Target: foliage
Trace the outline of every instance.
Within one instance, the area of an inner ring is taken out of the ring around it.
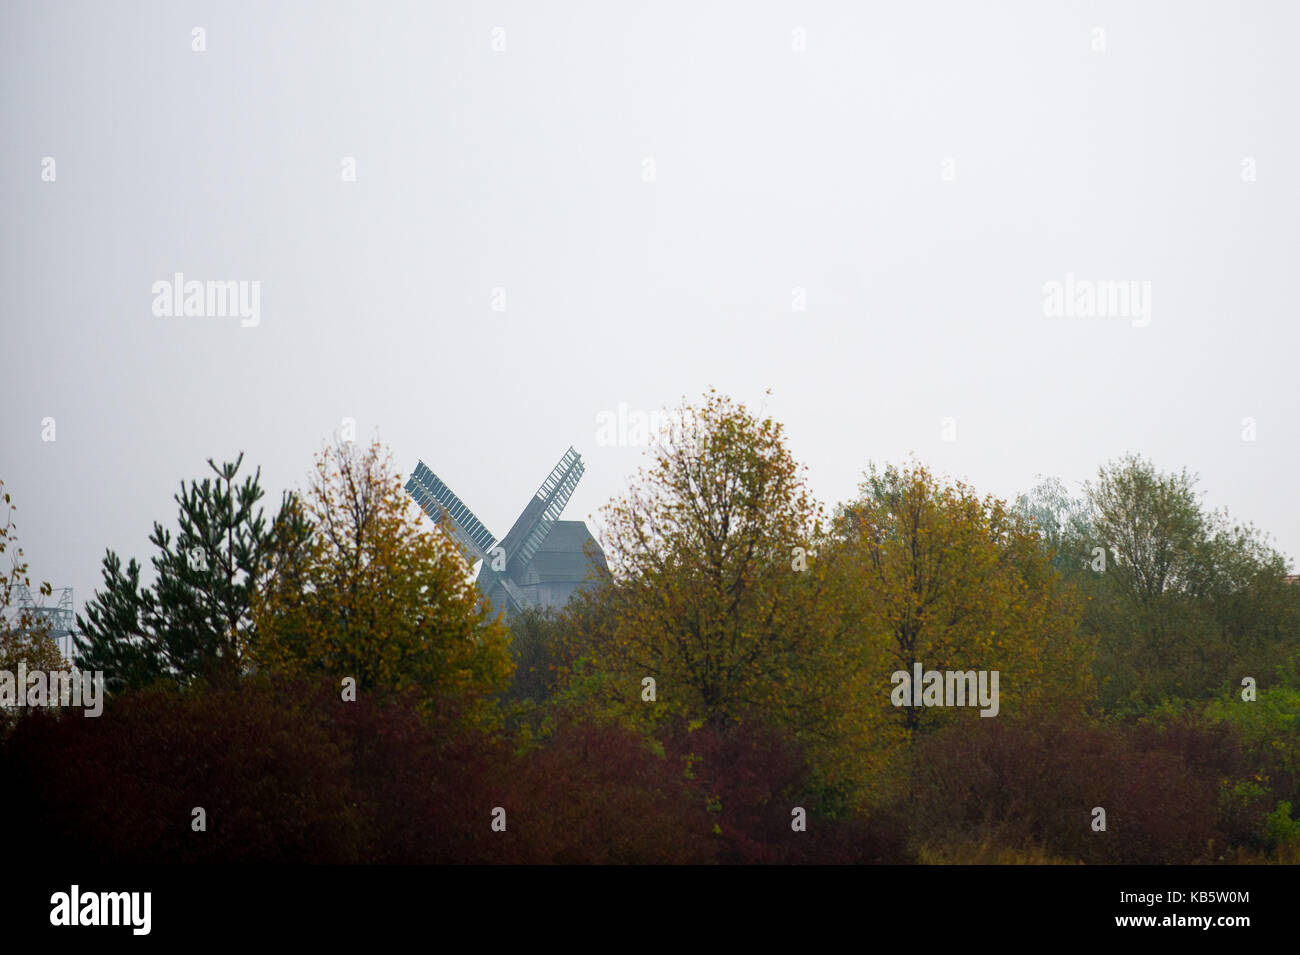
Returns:
[[[308,694],[254,680],[235,688],[195,686],[183,691],[164,684],[112,698],[99,719],[43,712],[19,723],[4,752],[4,817],[24,816],[30,822],[10,833],[22,857],[54,857],[88,863],[134,863],[222,861],[359,861],[361,831],[351,808],[346,754],[308,703]],[[195,807],[206,811],[207,832],[193,831]]]
[[[1254,770],[1253,779],[1259,795],[1269,801],[1300,805],[1300,690],[1282,687],[1259,690],[1256,701],[1244,702],[1235,693],[1227,699],[1212,702],[1205,711],[1208,723],[1227,725],[1242,738]]]
[[[22,813],[27,824],[12,835],[10,847],[21,853],[54,853],[71,863],[205,862],[613,864],[899,861],[905,858],[898,826],[824,820],[799,793],[799,768],[779,739],[737,731],[721,736],[708,729],[655,750],[641,735],[621,727],[563,720],[543,743],[518,750],[510,740],[467,724],[453,711],[423,707],[415,693],[341,701],[330,680],[274,682],[259,674],[235,690],[196,685],[182,690],[162,685],[115,696],[101,720],[42,713],[23,723],[0,753],[0,768],[8,784],[0,793],[0,812]],[[790,829],[790,798],[810,807],[807,833]],[[206,832],[193,829],[195,806],[206,810]],[[504,811],[504,832],[490,825],[497,807]]]
[[[1300,820],[1291,819],[1291,802],[1283,801],[1265,818],[1265,828],[1270,841],[1276,847],[1288,849],[1293,849],[1300,846]]]
[[[839,603],[854,635],[855,659],[836,681],[846,728],[841,737],[855,742],[855,749],[841,751],[834,762],[851,767],[873,803],[895,796],[907,744],[916,735],[953,721],[976,718],[974,710],[893,705],[891,675],[900,670],[910,674],[918,661],[926,670],[999,671],[999,720],[1025,707],[1081,708],[1088,696],[1087,668],[1091,647],[1077,636],[1078,609],[1072,591],[1051,564],[1028,520],[994,498],[980,499],[962,483],[942,483],[921,465],[879,468],[872,465],[858,499],[840,508],[835,522]]]
[[[1076,717],[1037,717],[955,725],[919,742],[912,765],[913,837],[920,843],[994,835],[999,844],[1017,849],[1039,847],[1053,857],[1089,863],[1176,864],[1215,860],[1226,841],[1220,824],[1218,796],[1221,782],[1243,772],[1240,748],[1231,733],[1187,723],[1166,731],[1084,722]],[[1094,806],[1106,810],[1106,831],[1092,829]]]
[[[510,637],[510,649],[515,665],[511,686],[503,698],[507,701],[524,701],[545,702],[553,696],[558,687],[559,673],[573,662],[566,657],[568,626],[560,614],[553,610],[530,607],[515,615],[508,622]]]
[[[707,811],[718,861],[731,864],[816,863],[897,863],[910,861],[902,822],[887,810],[840,819],[818,783],[799,744],[786,733],[749,722],[729,727],[676,722],[670,727],[665,740],[666,753],[680,764],[698,801]],[[797,807],[806,812],[804,831],[794,831],[792,811]]]
[[[46,671],[63,669],[66,665],[61,653],[48,631],[48,625],[24,608],[15,609],[20,587],[31,588],[27,562],[23,558],[23,551],[17,540],[17,528],[13,518],[16,506],[0,480],[0,494],[5,512],[4,523],[0,525],[0,555],[8,554],[9,569],[0,574],[0,671],[16,672],[20,662],[24,662],[29,671],[38,670]],[[0,707],[0,737],[6,732],[15,718],[11,713]],[[41,582],[37,589],[40,596],[49,596],[52,591],[48,582]]]
[[[234,685],[246,668],[249,647],[255,636],[250,605],[270,537],[258,502],[265,494],[260,485],[260,470],[235,484],[242,456],[220,466],[208,459],[215,477],[185,484],[174,498],[179,507],[178,530],[174,543],[170,532],[156,521],[150,540],[158,550],[152,561],[156,579],[152,587],[140,585],[140,565],[132,558],[124,571],[119,556],[109,549],[102,563],[103,586],[86,606],[85,616],[78,615],[77,665],[85,671],[103,670],[109,693],[141,687],[163,679],[181,686],[202,679],[225,686]],[[280,511],[294,506],[286,496]]]
[[[1033,522],[1055,567],[1069,580],[1078,580],[1088,569],[1092,555],[1088,548],[1092,538],[1092,519],[1087,499],[1071,495],[1058,478],[1040,478],[1039,482],[1028,494],[1019,496],[1015,510]]]
[[[1225,512],[1206,511],[1195,488],[1196,478],[1186,472],[1162,473],[1142,457],[1130,456],[1100,469],[1097,482],[1086,487],[1093,517],[1091,535],[1108,552],[1105,567],[1084,584],[1088,608],[1084,628],[1098,638],[1099,700],[1108,711],[1133,712],[1173,697],[1207,700],[1247,675],[1264,678],[1293,654],[1295,634],[1300,631],[1300,589],[1285,583],[1285,560],[1254,527],[1232,523]]]
[[[608,567],[599,571],[595,588],[579,596],[575,619],[585,626],[580,635],[595,669],[611,677],[599,684],[613,704],[643,717],[674,715],[728,725],[750,716],[808,733],[823,726],[834,691],[827,667],[837,650],[823,564],[813,555],[804,570],[797,569],[795,548],[816,554],[820,511],[807,490],[802,473],[786,448],[782,427],[770,418],[761,419],[712,390],[695,407],[684,403],[676,412],[671,440],[652,446],[650,464],[639,473],[631,489],[604,510]],[[657,681],[655,706],[640,702],[644,677]]]
[[[253,654],[261,667],[285,677],[327,673],[340,683],[350,676],[361,690],[396,693],[416,688],[427,706],[450,699],[466,705],[467,718],[488,718],[492,695],[506,689],[512,669],[505,626],[480,605],[463,553],[442,530],[422,518],[393,471],[390,458],[377,441],[363,450],[341,440],[320,454],[307,488],[275,529],[270,556],[253,609],[259,632]]]
[[[607,563],[562,612],[526,611],[506,622],[481,601],[464,551],[410,502],[381,444],[324,448],[303,492],[286,494],[269,527],[258,507],[260,473],[236,482],[243,457],[180,489],[177,536],[154,524],[154,583],[108,550],[103,584],[80,618],[79,664],[106,671],[111,697],[101,718],[36,707],[0,731],[0,812],[23,820],[10,849],[88,862],[253,861],[432,863],[1081,863],[1293,862],[1300,858],[1300,653],[1300,591],[1265,536],[1203,506],[1192,474],[1160,472],[1136,455],[1107,464],[1079,498],[1048,478],[1012,506],[914,464],[870,468],[857,494],[826,523],[778,424],[713,391],[683,406],[627,492],[604,509]],[[966,708],[892,706],[893,672],[924,670],[999,671],[997,718]],[[37,622],[9,613],[18,584],[29,584],[7,497],[0,552],[13,555],[0,585],[0,670],[26,659],[62,664]],[[196,806],[208,811],[208,831],[190,828]],[[1106,809],[1106,831],[1093,830],[1093,807]],[[1256,699],[1241,699],[1243,678],[1256,680]],[[490,824],[499,807],[509,821],[501,832]]]

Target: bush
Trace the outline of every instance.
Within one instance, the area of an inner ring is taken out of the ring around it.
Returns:
[[[347,862],[360,858],[361,829],[352,807],[346,754],[299,693],[280,691],[264,681],[251,681],[239,689],[181,691],[160,686],[110,699],[101,718],[86,718],[79,713],[34,713],[20,723],[4,749],[4,818],[24,821],[10,832],[34,856],[100,863],[240,861]],[[206,832],[191,829],[196,806],[206,811]]]
[[[918,742],[914,755],[913,776],[914,805],[913,836],[921,845],[994,833],[1003,845],[1089,863],[1179,864],[1212,860],[1226,841],[1219,813],[1219,785],[1242,765],[1241,749],[1232,734],[1185,721],[1167,727],[1130,727],[1055,719],[963,723]],[[1092,831],[1093,807],[1106,810],[1106,831]]]
[[[697,800],[708,812],[708,827],[714,837],[718,861],[736,864],[775,863],[897,863],[909,861],[904,821],[885,810],[869,816],[846,819],[833,819],[826,797],[810,785],[805,761],[798,749],[782,734],[746,723],[726,729],[714,726],[676,725],[665,744],[670,755],[678,761]],[[806,813],[806,831],[792,830],[792,809],[802,807]]]
[[[810,788],[802,755],[781,735],[745,724],[727,728],[671,725],[662,740],[624,727],[596,724],[557,713],[551,733],[539,741],[467,726],[462,713],[428,709],[413,691],[381,700],[364,693],[345,703],[333,681],[278,683],[261,676],[234,689],[155,687],[112,697],[100,719],[44,711],[27,714],[0,752],[0,771],[8,783],[0,795],[0,809],[18,821],[11,844],[22,851],[87,863],[193,862],[658,864],[907,862],[904,825],[884,813],[865,819],[835,819],[818,792]],[[807,831],[793,832],[791,809],[806,809]],[[206,810],[206,832],[190,828],[196,806]],[[492,831],[494,808],[506,810],[506,831]]]

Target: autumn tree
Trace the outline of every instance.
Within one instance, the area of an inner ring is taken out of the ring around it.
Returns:
[[[20,588],[31,588],[29,568],[17,539],[17,527],[13,518],[16,508],[0,479],[0,499],[4,512],[4,521],[0,525],[0,558],[8,561],[8,570],[0,570],[0,671],[16,673],[20,662],[25,662],[27,670],[62,670],[66,665],[62,655],[49,632],[48,623],[30,612],[28,608],[17,606]],[[0,737],[8,730],[11,718],[0,708]],[[47,582],[41,582],[37,588],[40,595],[49,596],[52,590]]]
[[[1086,697],[1090,649],[1077,633],[1078,610],[1072,589],[1064,585],[1029,520],[995,497],[979,498],[966,484],[939,481],[921,464],[870,468],[858,499],[840,508],[835,528],[843,556],[839,566],[843,607],[856,621],[864,679],[863,720],[873,713],[882,738],[911,738],[916,732],[960,717],[951,710],[922,707],[914,696],[912,705],[894,707],[890,698],[892,673],[921,663],[926,670],[999,670],[999,713],[1024,706],[1063,703],[1079,706]]]
[[[827,632],[832,619],[821,601],[827,578],[816,552],[820,511],[806,487],[804,475],[786,447],[782,426],[769,417],[761,418],[711,389],[697,405],[683,403],[671,417],[671,426],[649,449],[650,464],[640,470],[628,492],[603,509],[607,566],[599,570],[595,587],[577,597],[570,617],[583,626],[609,699],[633,714],[676,713],[723,727],[751,717],[810,732],[823,722],[834,685],[823,677],[835,643]],[[645,705],[651,691],[647,679],[653,680],[654,706]]]
[[[269,671],[292,676],[325,672],[340,681],[351,676],[359,689],[387,693],[418,692],[427,706],[452,707],[468,716],[485,714],[489,696],[507,687],[512,670],[504,625],[481,604],[464,555],[452,539],[423,516],[404,491],[388,454],[377,441],[363,449],[339,440],[318,455],[315,468],[300,498],[273,530],[271,553],[255,606],[258,635],[254,658]]]
[[[162,681],[185,685],[200,679],[231,686],[246,670],[248,647],[253,636],[252,595],[271,536],[259,503],[264,495],[259,470],[237,482],[243,454],[232,463],[207,462],[214,476],[183,484],[174,499],[179,507],[177,535],[156,521],[150,539],[157,551],[151,562],[156,576],[152,585],[141,584],[141,566],[133,557],[123,569],[121,558],[109,549],[102,564],[103,584],[77,618],[77,663],[83,670],[104,670],[106,688],[113,693]],[[281,514],[293,507],[288,494],[281,502]]]

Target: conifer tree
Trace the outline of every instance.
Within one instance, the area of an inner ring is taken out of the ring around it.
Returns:
[[[253,637],[252,596],[271,540],[293,508],[291,496],[286,494],[276,524],[268,529],[259,501],[265,494],[260,485],[260,470],[236,484],[243,453],[232,463],[208,463],[215,476],[184,484],[174,499],[180,508],[176,536],[156,521],[150,540],[158,552],[151,560],[156,576],[153,586],[141,586],[139,563],[132,558],[123,571],[120,557],[110,549],[103,560],[103,584],[78,618],[77,664],[84,669],[104,670],[106,687],[111,693],[165,679],[184,685],[201,678],[224,686],[236,681],[246,667],[248,646]]]

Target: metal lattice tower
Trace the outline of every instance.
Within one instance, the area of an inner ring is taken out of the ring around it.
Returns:
[[[75,618],[72,586],[52,591],[51,598],[54,602],[50,604],[41,603],[26,585],[18,583],[18,610],[40,628],[48,627],[48,634],[55,642],[65,659],[72,661],[72,635],[75,624]]]

